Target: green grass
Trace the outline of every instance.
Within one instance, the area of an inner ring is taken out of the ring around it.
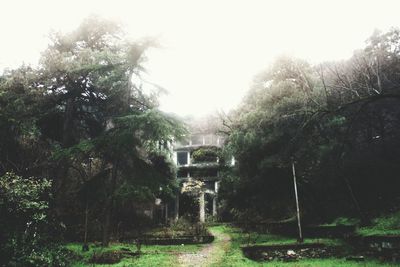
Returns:
[[[225,256],[227,252],[231,249],[231,242],[229,241],[224,241],[222,238],[230,235],[225,231],[225,227],[223,226],[215,226],[209,228],[211,233],[215,236],[214,244],[215,244],[211,259],[208,263],[211,266],[220,266],[223,261],[225,260]]]
[[[343,225],[347,226],[356,225],[360,223],[360,219],[356,218],[343,217],[339,217],[330,223],[323,224],[320,226],[336,226]]]
[[[263,266],[304,267],[334,267],[338,266],[349,267],[366,266],[370,267],[379,266],[398,266],[396,265],[387,264],[372,260],[367,260],[364,262],[353,262],[338,258],[318,259],[303,259],[297,262],[283,262],[279,261],[265,262],[257,262],[249,259],[244,256],[240,246],[247,245],[248,237],[241,233],[240,229],[227,226],[220,226],[211,228],[212,231],[217,231],[229,234],[231,237],[231,244],[225,249],[225,254],[222,261],[210,266],[215,267],[220,267],[237,266],[241,267],[254,266]],[[254,240],[254,245],[275,244],[286,244],[295,242],[297,240],[275,235],[263,234]],[[317,240],[324,242],[329,245],[339,245],[340,241],[324,239],[306,239],[305,242],[313,242]],[[253,236],[257,236],[254,232]]]
[[[226,227],[226,229],[229,233],[235,240],[243,245],[275,245],[292,244],[297,243],[297,239],[295,238],[278,235],[272,234],[261,234],[253,232],[249,233],[243,233],[239,228],[234,228]],[[333,246],[344,245],[342,241],[338,239],[320,238],[305,238],[303,243],[320,243]]]
[[[222,261],[215,263],[211,265],[212,267],[227,266],[254,266],[255,262],[252,261],[244,256],[240,247],[242,245],[243,237],[239,234],[238,229],[227,226],[217,226],[211,228],[211,231],[223,233],[230,235],[231,239],[229,246],[225,247],[225,254]]]
[[[253,261],[245,257],[242,252],[241,246],[247,245],[249,240],[251,241],[250,245],[266,245],[295,243],[296,239],[269,234],[261,234],[251,233],[250,238],[239,229],[226,225],[210,227],[210,230],[216,237],[214,249],[211,252],[211,256],[208,261],[209,266],[214,267],[220,267],[237,266],[241,267],[254,266],[312,267],[317,266],[325,267],[332,266],[355,267],[360,266],[368,266],[372,267],[377,266],[399,266],[368,259],[364,262],[353,262],[340,258],[316,259],[303,259],[296,262],[284,262],[280,261],[264,262],[259,262]],[[115,267],[132,266],[155,266],[159,267],[168,266],[178,266],[178,257],[179,253],[195,252],[200,250],[205,245],[166,246],[142,246],[142,250],[143,254],[139,257],[133,258],[124,258],[118,264],[110,265],[95,265],[87,263],[93,254],[107,251],[120,250],[123,248],[128,248],[132,251],[136,251],[136,246],[132,244],[113,243],[107,248],[95,247],[93,244],[89,252],[81,252],[81,244],[66,244],[67,248],[82,256],[82,260],[74,263],[73,267],[84,266],[111,266]],[[328,245],[342,245],[341,241],[337,240],[323,239],[305,239],[305,243],[317,242],[324,243]],[[222,239],[228,235],[231,239],[228,243]]]
[[[373,219],[371,225],[366,227],[362,227],[357,230],[358,234],[363,236],[382,235],[400,235],[400,211],[384,216]]]
[[[193,245],[161,246],[153,245],[147,246],[143,245],[141,249],[142,253],[141,257],[130,257],[124,258],[117,264],[109,265],[99,264],[95,265],[87,263],[94,253],[99,253],[109,251],[115,251],[120,250],[123,248],[129,248],[132,252],[136,251],[136,246],[132,244],[112,243],[108,248],[97,247],[92,244],[90,247],[90,251],[86,252],[82,252],[82,244],[71,243],[66,245],[69,250],[73,251],[78,255],[82,256],[82,260],[76,262],[72,265],[73,267],[88,266],[111,266],[115,267],[130,266],[156,266],[160,267],[165,266],[176,266],[178,253],[187,252],[194,252],[199,250],[203,245]]]

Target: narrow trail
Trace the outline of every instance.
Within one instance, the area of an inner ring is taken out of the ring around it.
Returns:
[[[211,227],[210,231],[215,238],[214,242],[206,245],[199,251],[191,253],[183,253],[178,256],[178,261],[181,266],[189,267],[200,266],[209,266],[217,263],[222,261],[226,251],[230,246],[230,236]]]

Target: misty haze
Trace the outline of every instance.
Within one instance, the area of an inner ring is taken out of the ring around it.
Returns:
[[[137,0],[93,1],[7,0],[2,4],[0,55],[0,266],[316,266],[400,266],[400,30],[399,3],[393,0],[343,1],[314,0],[254,1]]]

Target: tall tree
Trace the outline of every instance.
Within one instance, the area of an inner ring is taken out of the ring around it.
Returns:
[[[103,243],[107,245],[110,238],[110,227],[115,199],[123,184],[135,192],[141,188],[149,193],[143,194],[149,199],[154,198],[160,186],[172,187],[173,168],[169,163],[167,147],[174,138],[178,138],[184,131],[178,120],[157,110],[156,94],[146,94],[142,92],[143,85],[140,78],[145,69],[141,65],[146,59],[144,51],[155,43],[147,40],[133,42],[127,39],[120,26],[112,22],[95,17],[91,17],[86,20],[74,31],[66,34],[60,33],[52,33],[50,46],[43,52],[38,68],[25,67],[10,72],[3,76],[0,85],[0,101],[5,104],[6,109],[0,110],[0,126],[6,130],[10,143],[1,142],[0,149],[7,152],[1,155],[2,172],[12,169],[25,170],[27,174],[32,170],[19,163],[19,149],[13,148],[13,143],[25,148],[26,139],[36,146],[43,144],[37,151],[31,147],[32,157],[24,160],[37,167],[38,174],[53,179],[54,202],[51,207],[61,219],[76,225],[68,209],[78,213],[74,204],[80,205],[79,192],[87,192],[89,187],[100,194],[87,196],[98,199],[102,205],[103,227]],[[92,174],[88,176],[88,158],[93,158]],[[20,123],[18,118],[25,118]]]
[[[299,184],[300,202],[306,202],[304,212],[326,220],[330,217],[357,214],[363,219],[367,219],[366,213],[378,213],[390,206],[394,209],[396,196],[386,185],[399,183],[393,179],[399,144],[399,78],[398,74],[400,38],[398,29],[392,29],[386,33],[376,32],[368,40],[365,48],[355,52],[351,59],[339,62],[329,62],[313,66],[301,60],[286,58],[279,59],[267,70],[256,76],[254,83],[242,105],[233,113],[228,128],[228,148],[237,159],[236,174],[239,178],[225,180],[231,192],[225,192],[233,207],[243,211],[247,206],[255,207],[258,213],[264,212],[265,216],[284,217],[293,214],[293,210],[287,210],[288,203],[294,203],[290,198],[288,164],[291,156],[295,156]],[[236,193],[246,197],[236,203]]]

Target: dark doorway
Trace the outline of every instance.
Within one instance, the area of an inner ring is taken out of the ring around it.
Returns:
[[[184,217],[188,219],[193,222],[197,222],[199,219],[199,207],[198,198],[188,194],[181,194],[179,200],[179,213],[180,217]]]

